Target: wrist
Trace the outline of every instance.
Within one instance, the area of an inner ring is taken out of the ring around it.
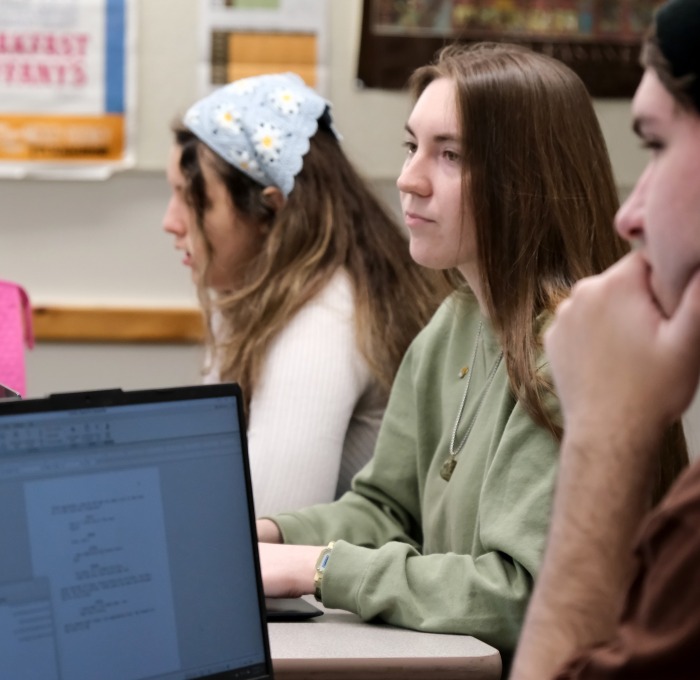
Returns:
[[[664,428],[655,424],[609,423],[593,422],[583,423],[566,423],[561,448],[571,453],[563,457],[563,463],[569,467],[579,465],[588,474],[596,473],[605,474],[614,470],[626,470],[633,466],[643,474],[646,468],[654,459],[660,449],[664,434]],[[589,470],[588,465],[605,465],[607,470]]]
[[[313,582],[314,586],[314,595],[316,600],[320,602],[322,601],[322,586],[324,575],[336,541],[331,541],[319,554],[315,566],[315,570]]]

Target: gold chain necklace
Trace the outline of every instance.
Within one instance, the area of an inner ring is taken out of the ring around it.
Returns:
[[[465,444],[470,434],[474,424],[477,418],[503,356],[503,352],[500,353],[488,376],[475,412],[463,437],[455,449],[455,443],[457,432],[463,413],[469,392],[472,374],[482,332],[483,320],[479,326],[476,338],[471,362],[468,368],[467,382],[458,411],[451,437],[449,455],[441,467],[440,474],[445,481],[449,481],[457,464],[457,456]]]

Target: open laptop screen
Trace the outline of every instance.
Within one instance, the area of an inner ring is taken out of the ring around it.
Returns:
[[[271,669],[256,550],[245,437],[241,424],[240,393],[234,384],[136,392],[87,393],[0,403],[0,678],[56,680],[117,680],[269,677]]]

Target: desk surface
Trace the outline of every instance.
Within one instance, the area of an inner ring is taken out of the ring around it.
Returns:
[[[367,623],[354,614],[341,610],[326,609],[315,603],[325,611],[323,616],[303,622],[288,622],[270,623],[268,627],[275,678],[279,680],[294,680],[303,678],[343,680],[360,677],[364,680],[386,678],[429,678],[437,680],[457,678],[473,680],[499,680],[501,671],[500,655],[496,649],[470,636],[423,633],[381,624]]]

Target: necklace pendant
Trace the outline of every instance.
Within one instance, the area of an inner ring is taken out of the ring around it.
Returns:
[[[442,464],[440,471],[440,476],[446,481],[450,480],[457,463],[457,457],[451,456]]]

